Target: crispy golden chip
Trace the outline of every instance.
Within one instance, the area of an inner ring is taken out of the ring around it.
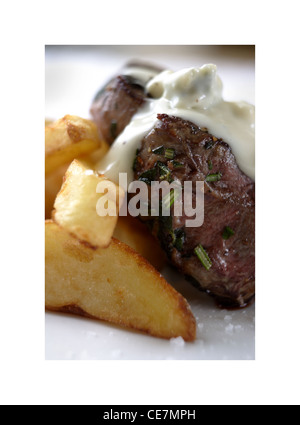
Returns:
[[[80,161],[88,168],[93,169],[97,171],[97,167],[96,166],[109,150],[109,146],[106,142],[102,141],[100,147],[96,150],[86,155],[80,157]],[[78,158],[74,158],[72,159],[76,159]]]
[[[50,173],[45,176],[45,218],[50,220],[55,200],[57,195],[61,188],[63,182],[63,178],[70,164],[68,163],[59,167]],[[95,151],[90,154],[84,156],[80,158],[80,161],[88,167],[94,169],[97,162],[100,158],[104,156],[107,151],[108,145],[104,142],[101,147]]]
[[[87,168],[77,160],[74,160],[69,167],[65,175],[62,187],[56,198],[52,215],[53,220],[80,239],[87,242],[96,247],[107,247],[109,244],[118,220],[119,205],[124,201],[124,190],[103,176]],[[110,214],[105,216],[106,212]],[[108,189],[107,193],[104,192]]]
[[[56,197],[61,188],[63,181],[64,176],[68,168],[69,164],[66,164],[61,166],[52,172],[45,176],[45,218],[50,220]]]
[[[51,125],[53,122],[54,121],[48,118],[45,118],[45,127]]]
[[[166,256],[159,244],[151,234],[148,228],[136,218],[129,216],[124,217],[119,217],[117,223],[113,236],[120,241],[125,243],[141,255],[158,270],[162,270],[162,269],[166,263]]]
[[[45,224],[46,257],[45,261],[46,271],[45,305],[48,310],[73,313],[110,322],[133,329],[139,330],[155,336],[167,339],[180,336],[187,341],[194,341],[196,330],[195,320],[185,299],[143,258],[125,244],[113,238],[109,247],[105,249],[95,249],[81,242],[57,224],[49,220]]]
[[[50,172],[46,173],[45,178],[45,218],[47,219],[51,218],[51,214],[53,209],[55,199],[61,187],[63,182],[63,178],[71,162],[77,158],[73,157],[67,162],[62,165],[58,166]],[[109,145],[105,142],[101,140],[100,146],[95,150],[85,155],[80,156],[80,159],[88,168],[95,169],[96,164],[100,161],[109,150]],[[45,122],[45,126],[48,126],[54,122],[47,120]]]
[[[76,116],[66,115],[66,116],[50,124],[45,127],[45,171],[46,175],[50,173],[64,164],[69,163],[74,159],[90,153],[100,148],[103,143],[99,138],[96,125],[91,121]]]

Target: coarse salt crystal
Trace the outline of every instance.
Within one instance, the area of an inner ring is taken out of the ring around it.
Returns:
[[[225,332],[231,334],[233,332],[234,326],[231,324],[227,325],[225,328]]]
[[[176,338],[171,338],[170,341],[171,345],[175,347],[180,347],[178,348],[184,347],[185,343],[185,342],[182,337],[178,337]]]

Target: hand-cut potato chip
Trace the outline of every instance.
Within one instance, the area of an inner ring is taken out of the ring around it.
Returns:
[[[45,127],[51,125],[53,122],[53,120],[48,118],[45,118]]]
[[[70,164],[71,163],[67,163],[62,165],[46,175],[45,178],[45,218],[50,220],[52,211],[54,206],[54,202],[57,195],[61,188],[63,182],[63,178]],[[88,167],[93,169],[98,161],[104,156],[107,151],[108,145],[105,143],[103,143],[100,148],[90,154],[80,157],[80,161]]]
[[[54,221],[76,236],[78,238],[96,247],[107,247],[109,244],[118,220],[119,207],[122,203],[125,195],[123,189],[96,172],[87,168],[77,160],[74,160],[69,167],[65,175],[62,187],[56,198],[52,215]]]
[[[158,243],[147,228],[145,224],[141,223],[138,219],[130,216],[119,217],[113,236],[120,241],[123,242],[132,248],[141,255],[158,270],[162,270],[162,269],[166,263],[166,255]]]
[[[74,159],[90,153],[100,148],[103,143],[99,138],[96,125],[91,121],[76,116],[66,115],[66,116],[50,124],[45,126],[45,171],[46,175],[62,165],[70,162]]]
[[[45,261],[46,271],[45,305],[47,310],[73,313],[110,322],[133,329],[140,330],[155,336],[165,338],[181,337],[188,341],[193,341],[195,337],[195,320],[186,301],[146,260],[125,244],[113,238],[109,247],[105,249],[99,248],[95,249],[81,242],[57,224],[49,220],[45,224],[46,257]]]
[[[100,147],[90,153],[79,158],[82,163],[88,168],[93,169],[97,171],[97,167],[96,166],[109,150],[109,146],[106,142],[102,141]],[[76,158],[71,158],[74,159],[78,159]]]
[[[50,220],[56,197],[61,188],[63,182],[63,178],[68,168],[69,164],[66,164],[59,167],[52,172],[45,176],[45,218]]]
[[[56,167],[50,172],[46,173],[45,178],[45,218],[47,219],[51,218],[51,213],[53,209],[55,199],[61,187],[63,182],[63,178],[65,174],[67,169],[72,161],[78,158],[72,157],[69,161],[59,166],[56,162]],[[95,169],[96,164],[102,159],[109,149],[109,145],[102,140],[98,148],[87,154],[80,156],[80,159],[88,168]],[[58,143],[54,135],[55,130],[51,130],[51,131],[46,138],[49,144],[49,134],[52,141],[51,143]],[[46,119],[45,124],[46,127],[52,125],[54,122]],[[61,130],[58,126],[56,131],[61,135]],[[49,129],[45,131],[49,133]],[[46,157],[46,163],[48,162]],[[74,152],[77,154],[78,152]],[[46,166],[47,169],[47,163]]]

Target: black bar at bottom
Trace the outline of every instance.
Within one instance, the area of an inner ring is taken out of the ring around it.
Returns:
[[[150,423],[157,420],[162,421],[193,421],[203,419],[203,406],[187,405],[107,405],[73,405],[69,406],[61,405],[58,413],[52,413],[51,409],[48,409],[47,416],[49,420],[57,421],[58,417],[60,423],[70,423],[73,425],[77,424],[82,425],[82,411],[86,415],[85,417],[91,425],[100,424],[104,424],[113,421],[123,421],[126,423],[141,423],[146,421]]]

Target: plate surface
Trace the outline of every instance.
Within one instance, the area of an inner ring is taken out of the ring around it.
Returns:
[[[240,310],[231,310],[219,309],[212,298],[194,288],[175,271],[167,267],[163,274],[170,283],[184,295],[190,304],[197,321],[197,340],[193,343],[186,343],[180,338],[167,341],[124,329],[102,322],[78,317],[46,312],[45,317],[45,333],[46,343],[45,356],[47,360],[127,360],[141,359],[190,360],[255,360],[255,304]],[[89,110],[92,100],[98,89],[128,61],[134,59],[147,60],[174,70],[194,66],[200,66],[206,63],[215,63],[224,86],[223,94],[226,100],[244,100],[254,104],[254,53],[249,47],[203,46],[47,46],[45,68],[45,117],[51,119],[57,119],[67,114],[77,115],[90,119]]]

